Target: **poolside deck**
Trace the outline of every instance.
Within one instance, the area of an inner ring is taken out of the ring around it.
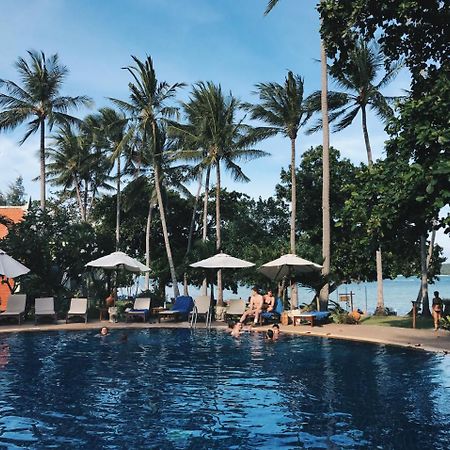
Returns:
[[[427,329],[413,329],[392,327],[336,324],[327,324],[322,326],[280,326],[281,332],[305,336],[317,336],[325,338],[339,339],[405,347],[446,354],[450,354],[450,332],[443,330],[435,331]],[[0,324],[0,333],[63,331],[95,330],[107,325],[110,330],[121,329],[170,328],[189,328],[189,322],[173,322],[169,321],[145,323],[140,322],[128,323],[121,322],[117,323],[111,323],[104,321],[93,320],[86,323],[73,323],[67,324],[63,321],[59,321],[55,324],[41,324],[35,325],[31,322],[26,322],[21,325]],[[213,322],[212,329],[227,329],[226,324],[222,322]],[[265,331],[268,327],[255,327],[255,331]],[[199,323],[197,329],[202,329],[205,324]]]

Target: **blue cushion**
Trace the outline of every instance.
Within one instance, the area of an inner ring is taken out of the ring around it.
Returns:
[[[194,301],[192,297],[188,296],[180,296],[176,298],[173,306],[172,311],[174,311],[187,314],[188,313],[193,309],[194,305]]]

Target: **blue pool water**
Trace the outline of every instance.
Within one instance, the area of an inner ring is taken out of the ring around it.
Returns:
[[[93,332],[26,333],[0,336],[0,448],[56,448],[113,449],[155,448],[168,449],[271,449],[276,448],[343,449],[448,449],[450,440],[450,358],[423,352],[307,337],[284,337],[276,342],[265,342],[261,333],[246,333],[236,340],[221,331],[151,330],[129,331],[127,341],[121,341],[122,330],[103,338],[95,337]]]

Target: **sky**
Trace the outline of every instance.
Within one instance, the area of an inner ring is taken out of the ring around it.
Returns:
[[[29,49],[42,50],[48,55],[58,53],[62,63],[68,67],[69,73],[62,91],[64,95],[88,95],[95,101],[94,109],[111,104],[107,97],[127,99],[129,75],[122,67],[132,64],[131,54],[143,59],[149,54],[153,59],[158,78],[170,83],[183,82],[189,85],[178,96],[179,102],[187,99],[190,85],[199,81],[214,81],[243,101],[256,102],[257,98],[253,93],[255,83],[274,81],[282,83],[288,69],[304,77],[306,96],[320,88],[320,63],[319,17],[315,8],[316,0],[284,0],[267,16],[263,16],[267,0],[107,0],[35,0],[3,0],[0,18],[0,78],[18,81],[14,62]],[[224,175],[224,187],[241,191],[253,197],[271,197],[279,180],[280,170],[288,167],[290,158],[290,143],[277,136],[262,143],[257,147],[271,154],[267,158],[242,164],[244,171],[251,180],[248,184],[236,184]],[[39,184],[34,180],[40,171],[37,154],[38,136],[33,136],[20,147],[18,143],[23,133],[23,127],[12,132],[0,134],[0,158],[7,171],[2,171],[0,178],[0,191],[4,191],[19,175],[23,177],[27,194],[39,199]],[[354,123],[343,132],[331,134],[331,145],[356,164],[367,160],[359,116]],[[375,114],[369,114],[368,125],[374,158],[383,158],[383,142],[388,138]],[[402,94],[409,85],[409,76],[405,69],[382,93],[390,96]],[[322,136],[319,132],[312,135],[299,134],[297,142],[298,154],[297,163],[303,152],[312,146],[321,144]],[[450,258],[450,238],[439,232],[438,243],[445,248],[445,255]],[[90,111],[72,112],[80,117]],[[330,79],[330,88],[335,87]]]

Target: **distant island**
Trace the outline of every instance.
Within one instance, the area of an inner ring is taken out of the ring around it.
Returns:
[[[441,275],[450,275],[450,263],[443,263],[441,269]]]

